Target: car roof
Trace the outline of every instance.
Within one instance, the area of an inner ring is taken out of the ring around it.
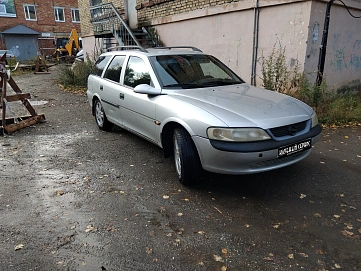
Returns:
[[[138,46],[115,46],[117,47],[108,48],[108,52],[103,53],[102,55],[112,55],[121,53],[124,54],[142,54],[148,56],[170,55],[193,54],[203,54],[203,52],[199,49],[195,47],[189,46],[184,46],[162,47],[157,47],[145,48]]]

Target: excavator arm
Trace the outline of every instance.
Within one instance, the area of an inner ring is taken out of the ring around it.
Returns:
[[[66,45],[65,46],[66,50],[68,51],[68,55],[71,56],[75,56],[77,52],[81,51],[80,50],[79,37],[77,32],[76,29],[72,29],[71,33],[70,34],[69,39]]]

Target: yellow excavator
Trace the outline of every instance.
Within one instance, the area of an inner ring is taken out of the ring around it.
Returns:
[[[74,62],[75,57],[77,53],[81,50],[82,46],[81,38],[79,36],[76,30],[77,29],[72,29],[72,30],[69,37],[68,38],[64,37],[58,38],[56,40],[56,49],[52,55],[52,60],[62,61],[69,62]]]

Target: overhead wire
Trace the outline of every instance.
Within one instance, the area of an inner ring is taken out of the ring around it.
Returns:
[[[361,16],[354,16],[350,11],[346,4],[341,0],[337,0],[339,1],[344,5],[351,17],[352,16],[353,18],[360,19],[361,17]]]

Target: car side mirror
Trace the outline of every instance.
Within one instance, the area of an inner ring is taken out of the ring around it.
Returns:
[[[134,92],[142,94],[155,95],[159,95],[161,94],[161,90],[153,87],[149,85],[145,84],[141,84],[139,85],[138,85],[134,88]]]

